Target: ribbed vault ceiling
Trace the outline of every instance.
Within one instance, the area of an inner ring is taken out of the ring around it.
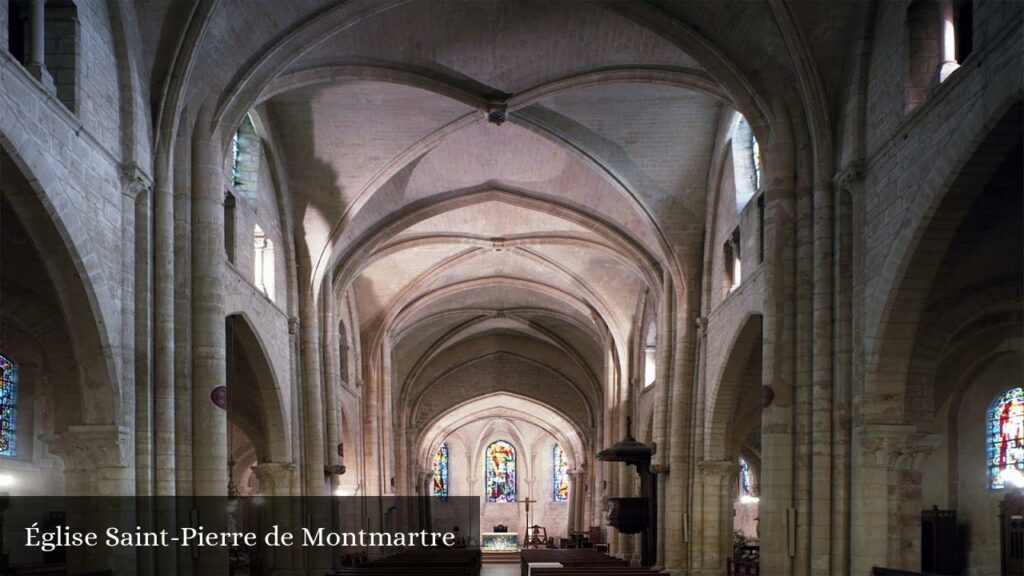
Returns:
[[[382,349],[391,352],[390,384],[396,402],[414,411],[446,400],[445,381],[473,371],[496,376],[526,360],[566,392],[547,401],[584,429],[610,390],[609,374],[621,374],[646,312],[667,277],[679,279],[679,253],[701,253],[713,151],[724,116],[733,106],[765,108],[752,89],[791,81],[790,57],[766,5],[745,2],[709,10],[699,2],[669,4],[552,2],[417,2],[355,0],[344,3],[223,1],[194,8],[193,17],[206,19],[206,32],[198,42],[186,102],[212,101],[216,120],[237,118],[255,104],[270,133],[275,178],[284,191],[295,238],[300,285],[319,288],[322,278],[332,278],[335,299],[354,303],[365,364],[378,363]],[[159,59],[190,15],[181,3],[141,2],[138,8],[147,68],[156,76],[174,63]],[[825,21],[840,22],[849,9],[821,3],[793,17],[813,29]],[[842,36],[808,40],[820,61],[832,63]],[[488,111],[508,107],[501,124],[488,122]],[[749,23],[743,34],[736,34],[734,22]]]

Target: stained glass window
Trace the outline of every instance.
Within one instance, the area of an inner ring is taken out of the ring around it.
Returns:
[[[241,128],[233,134],[231,143],[232,149],[232,181],[237,185],[241,184],[241,174],[240,170],[241,152],[241,148],[239,142],[239,135]]]
[[[449,492],[449,451],[447,443],[442,443],[433,458],[433,496],[447,499]]]
[[[755,191],[761,189],[762,161],[758,142],[751,132],[751,152],[753,168],[753,175]]]
[[[988,416],[988,469],[990,489],[1024,486],[1024,389],[1017,387],[1007,391],[997,398],[990,408]]]
[[[0,456],[16,456],[16,409],[18,376],[17,368],[11,360],[0,354]]]
[[[516,502],[516,454],[515,449],[508,441],[500,440],[488,446],[485,451],[485,474],[487,502]]]
[[[739,461],[739,466],[740,470],[739,474],[740,488],[740,497],[749,497],[753,496],[750,469],[749,465],[745,459],[741,458]]]
[[[564,451],[559,444],[554,444],[552,454],[553,478],[553,500],[557,502],[564,502],[568,501],[569,482],[568,473],[568,461]]]

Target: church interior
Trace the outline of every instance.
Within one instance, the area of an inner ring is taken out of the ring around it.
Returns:
[[[225,498],[249,504],[280,496],[336,502],[350,525],[387,530],[394,518],[344,504],[358,497],[413,497],[427,514],[465,496],[479,501],[479,517],[460,532],[470,567],[424,567],[416,555],[331,550],[199,561],[186,554],[95,550],[75,563],[4,546],[3,566],[36,566],[36,574],[479,574],[767,576],[1024,573],[1024,3],[1019,0],[587,0],[2,0],[0,24],[0,496]]]

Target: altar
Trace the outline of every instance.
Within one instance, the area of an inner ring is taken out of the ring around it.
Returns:
[[[513,532],[483,532],[481,535],[481,549],[485,552],[518,552],[520,549],[518,538],[518,534]]]

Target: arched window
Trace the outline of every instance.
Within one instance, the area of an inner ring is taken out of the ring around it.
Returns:
[[[651,318],[647,327],[644,344],[644,389],[655,383],[657,375],[657,338],[656,315]]]
[[[751,166],[752,164],[754,187],[755,191],[761,190],[762,170],[762,160],[758,141],[751,130],[750,136]]]
[[[516,450],[508,441],[500,440],[489,445],[485,451],[485,474],[487,502],[496,503],[504,502],[511,503],[516,501]]]
[[[432,495],[446,501],[449,494],[449,451],[447,443],[442,443],[435,454],[433,460],[433,488]]]
[[[745,459],[741,458],[739,460],[739,495],[741,502],[747,502],[751,501],[755,498],[752,487],[751,474],[750,467],[748,463]]]
[[[260,165],[260,139],[250,114],[246,114],[232,138],[232,154],[231,175],[234,188],[238,195],[252,202],[256,200]]]
[[[560,445],[556,443],[553,447],[552,453],[553,483],[553,500],[557,502],[564,502],[568,501],[569,494],[568,461],[564,451]]]
[[[18,376],[16,365],[7,356],[0,355],[0,456],[16,457],[17,440],[16,431],[17,412],[16,408]]]
[[[275,274],[274,249],[273,242],[266,235],[258,223],[254,228],[254,284],[272,301],[275,297]]]
[[[999,396],[991,406],[988,416],[988,446],[989,484],[991,489],[1000,489],[1008,487],[1024,487],[1024,389],[1017,387],[1009,390]]]
[[[736,213],[742,212],[749,202],[762,188],[763,163],[759,144],[750,125],[744,117],[737,113],[734,119],[731,129],[731,152],[734,175]]]

